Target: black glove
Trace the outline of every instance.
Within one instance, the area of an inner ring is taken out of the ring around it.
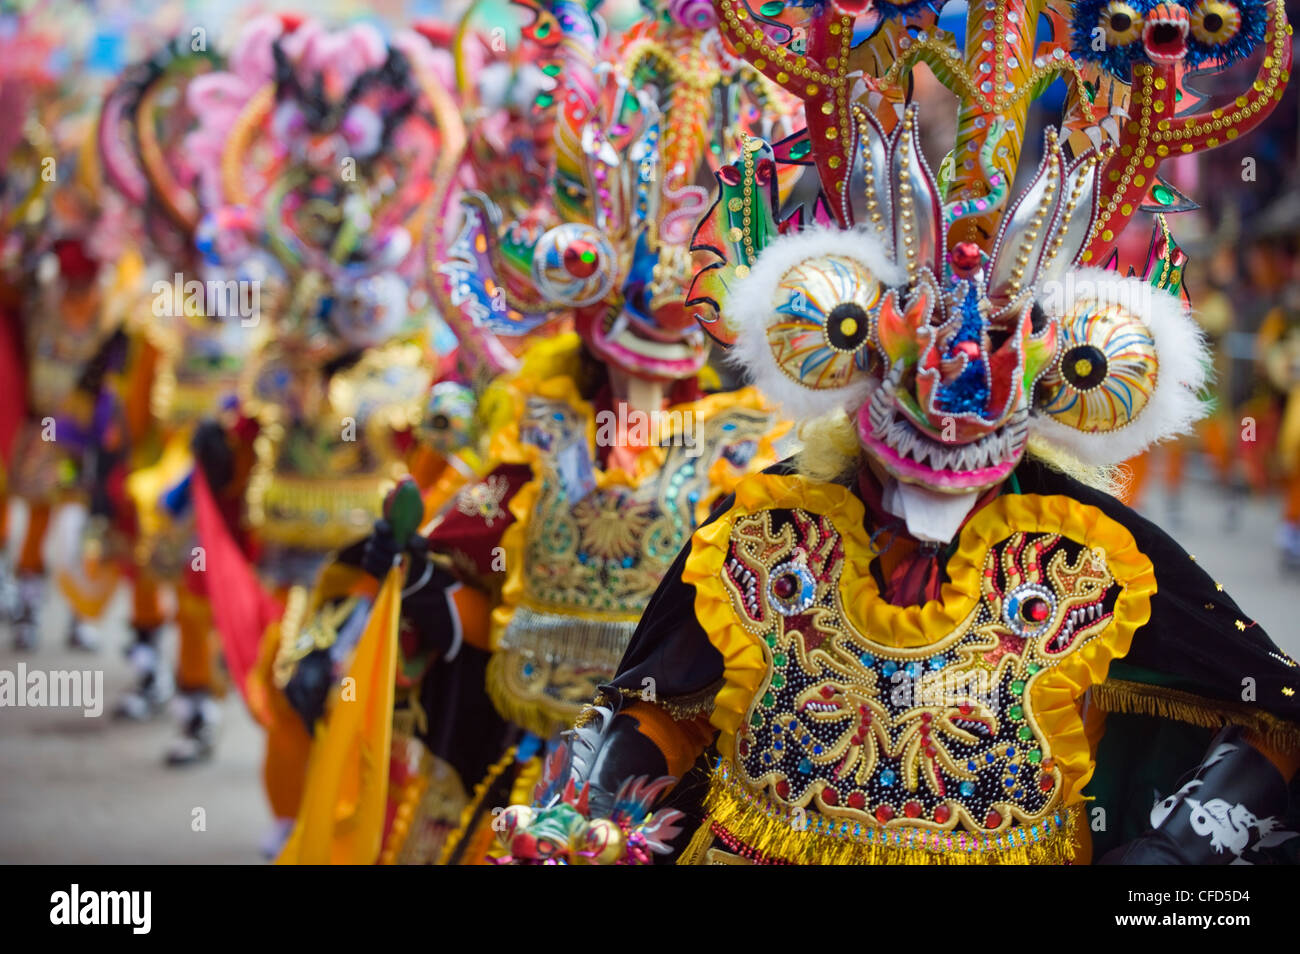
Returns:
[[[375,522],[373,532],[365,542],[360,566],[368,574],[380,581],[384,580],[400,554],[400,550],[388,520],[380,519]]]
[[[398,545],[389,522],[382,518],[376,521],[372,534],[365,542],[362,550],[360,568],[379,581],[383,581],[403,550]],[[408,583],[417,578],[424,572],[428,559],[428,539],[414,532],[407,540],[405,552],[409,554],[407,578]]]
[[[328,650],[316,649],[300,660],[284,689],[284,695],[291,706],[302,718],[310,734],[314,734],[314,727],[323,714],[330,690],[334,682],[333,663]]]
[[[1101,859],[1100,864],[1185,865],[1215,865],[1232,863],[1273,829],[1288,810],[1288,785],[1274,764],[1247,741],[1243,729],[1229,725],[1217,733],[1195,775],[1176,792],[1157,804],[1152,811],[1153,829],[1129,843],[1116,848]]]
[[[214,420],[208,419],[198,423],[191,442],[191,448],[199,467],[213,494],[217,494],[233,480],[235,467],[234,456],[226,439],[225,432],[219,423]]]

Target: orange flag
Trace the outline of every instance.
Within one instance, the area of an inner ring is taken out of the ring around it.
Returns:
[[[328,719],[318,723],[309,758],[303,801],[294,828],[276,864],[374,864],[382,848],[387,799],[395,687],[397,638],[404,566],[391,569],[374,603],[369,620],[355,650],[346,678],[333,691]]]

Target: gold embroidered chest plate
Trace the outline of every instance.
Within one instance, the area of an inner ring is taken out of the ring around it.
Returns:
[[[534,466],[538,491],[525,529],[524,602],[534,608],[636,622],[667,569],[694,531],[702,500],[706,505],[720,494],[712,479],[713,465],[723,460],[743,473],[776,423],[771,412],[740,405],[712,413],[688,404],[664,413],[663,465],[634,476],[599,471],[582,412],[561,400],[534,396],[528,400],[520,440],[540,452]]]
[[[874,844],[906,834],[929,848],[939,834],[949,849],[995,846],[1006,831],[1034,841],[1058,829],[1092,767],[1075,698],[1104,675],[1109,658],[1125,653],[1134,628],[1146,619],[1147,604],[1140,594],[1150,573],[1149,563],[1137,567],[1141,585],[1133,586],[1132,537],[1102,514],[1064,498],[1008,497],[992,504],[963,533],[940,601],[903,609],[885,604],[872,577],[860,502],[832,516],[799,507],[735,510],[701,550],[720,566],[716,585],[701,586],[702,625],[732,662],[727,679],[753,689],[733,708],[734,734],[723,747],[732,762],[720,774],[729,789],[766,803],[764,810],[804,819],[808,829]],[[1128,538],[1118,569],[1104,541],[1079,531],[1095,518]],[[724,617],[734,628],[732,637],[714,635]],[[1033,511],[1044,500],[1049,519]],[[735,654],[747,642],[743,663]],[[1065,521],[1053,509],[1069,511]]]
[[[507,533],[507,560],[519,559],[505,592],[507,621],[497,641],[489,673],[489,691],[504,716],[542,735],[570,726],[580,711],[613,676],[640,615],[705,510],[725,489],[718,477],[771,462],[776,417],[753,400],[722,396],[676,407],[660,419],[658,448],[641,454],[636,475],[598,469],[596,440],[603,434],[588,409],[562,397],[533,394],[527,399],[520,427],[520,444],[531,449],[534,478],[510,505],[521,520]]]

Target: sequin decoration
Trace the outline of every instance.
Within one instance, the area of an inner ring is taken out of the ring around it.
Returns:
[[[1077,303],[1074,314],[1063,316],[1059,363],[1043,381],[1044,411],[1063,424],[1088,433],[1110,432],[1125,426],[1138,416],[1150,400],[1157,384],[1157,356],[1153,337],[1144,322],[1121,305],[1083,299]]]
[[[776,316],[766,330],[773,358],[783,373],[804,386],[815,389],[832,389],[847,386],[868,358],[863,349],[884,287],[865,265],[852,258],[835,255],[806,260],[788,270],[777,287],[773,310]]]
[[[636,623],[668,568],[696,528],[699,504],[718,492],[715,465],[737,459],[749,462],[773,428],[772,412],[739,405],[710,411],[695,408],[693,443],[675,439],[682,433],[661,434],[662,465],[635,479],[600,471],[583,410],[564,399],[537,395],[528,397],[520,427],[520,442],[536,450],[532,480],[520,493],[533,498],[521,530],[521,589],[506,627],[499,640],[489,676],[489,692],[514,721],[543,736],[572,725],[581,707],[595,696],[598,686],[611,680]]]
[[[774,568],[769,576],[768,595],[773,606],[784,616],[794,616],[807,610],[814,601],[816,589],[816,581],[806,565],[799,558],[784,563]]]
[[[1061,810],[1061,772],[1034,711],[1034,683],[1070,654],[1109,633],[1120,588],[1109,569],[1104,552],[1055,533],[1010,531],[984,555],[980,603],[956,628],[918,646],[892,646],[888,634],[861,632],[841,604],[840,576],[844,566],[843,540],[828,519],[797,510],[766,510],[736,519],[722,573],[738,619],[762,639],[769,671],[736,738],[737,767],[745,785],[786,814],[798,805],[808,813],[864,825],[965,831],[981,834],[1042,823]]]

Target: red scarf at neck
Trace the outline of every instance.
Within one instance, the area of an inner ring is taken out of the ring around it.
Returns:
[[[943,544],[921,543],[907,533],[904,520],[886,511],[883,505],[883,488],[865,462],[859,467],[857,479],[858,490],[867,510],[868,529],[872,531],[876,552],[882,554],[887,549],[898,547],[906,551],[892,570],[886,574],[883,560],[881,566],[884,584],[881,596],[894,606],[913,606],[939,599],[941,586],[941,559],[947,549]],[[962,523],[961,527],[1001,491],[1001,484],[983,492]]]

